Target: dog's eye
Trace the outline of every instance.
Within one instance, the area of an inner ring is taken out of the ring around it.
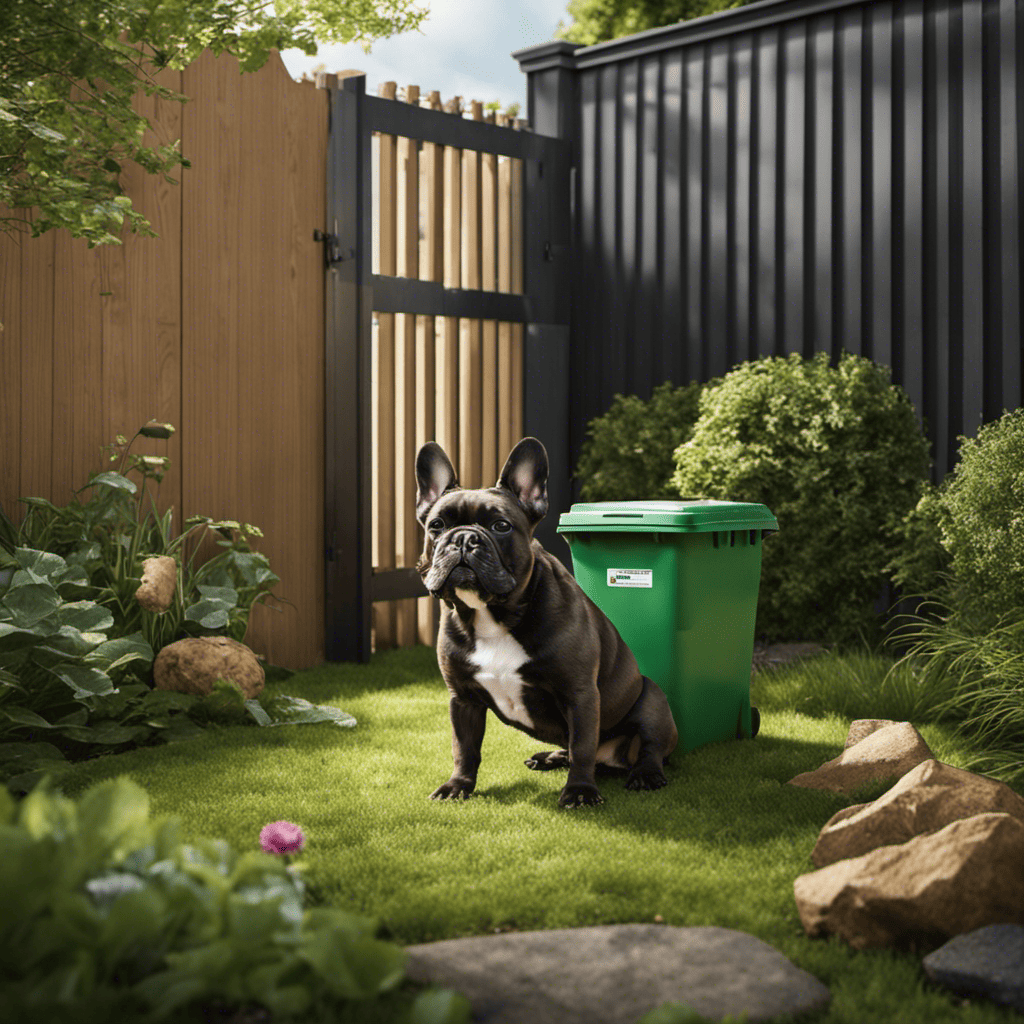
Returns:
[[[507,533],[511,531],[512,527],[508,521],[501,519],[499,519],[492,524],[492,531],[499,533]]]
[[[445,526],[444,520],[440,518],[434,518],[428,525],[428,530],[433,533],[442,531]]]

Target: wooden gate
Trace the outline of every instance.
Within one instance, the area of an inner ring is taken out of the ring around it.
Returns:
[[[568,444],[564,402],[548,402],[543,383],[554,367],[562,370],[568,354],[569,146],[564,141],[419,105],[412,88],[399,103],[390,84],[379,98],[365,94],[365,77],[324,77],[330,96],[327,186],[326,274],[325,433],[326,659],[367,661],[375,647],[434,641],[438,613],[414,569],[421,538],[414,514],[416,450],[426,440],[438,440],[451,455],[464,487],[493,486],[508,450],[523,434],[540,436],[559,457]],[[568,460],[549,484],[554,509],[568,498]],[[375,180],[380,212],[374,219]]]

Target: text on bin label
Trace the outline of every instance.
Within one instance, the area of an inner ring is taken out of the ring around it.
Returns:
[[[610,587],[653,588],[653,570],[647,569],[607,569],[607,582]]]

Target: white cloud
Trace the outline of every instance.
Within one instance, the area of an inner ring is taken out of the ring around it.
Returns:
[[[356,69],[367,72],[367,92],[376,93],[381,82],[395,81],[400,88],[412,84],[420,86],[421,96],[438,89],[443,103],[458,94],[465,100],[498,101],[505,107],[514,102],[520,104],[521,116],[526,117],[526,78],[510,54],[516,50],[552,40],[559,20],[568,20],[563,0],[424,0],[431,11],[419,30],[377,41],[368,55],[357,45],[321,45],[316,57],[307,57],[298,50],[286,50],[281,55],[287,69],[296,79],[322,63],[328,72]]]

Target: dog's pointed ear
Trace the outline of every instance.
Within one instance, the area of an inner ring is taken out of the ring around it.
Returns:
[[[418,521],[422,524],[427,513],[440,496],[449,490],[459,487],[456,473],[444,450],[436,442],[428,442],[421,447],[416,460],[417,491],[416,500],[416,514]]]
[[[536,438],[528,437],[521,440],[511,452],[499,478],[497,486],[509,490],[526,513],[532,525],[538,523],[548,511],[547,481],[549,470],[548,458],[544,445]]]

